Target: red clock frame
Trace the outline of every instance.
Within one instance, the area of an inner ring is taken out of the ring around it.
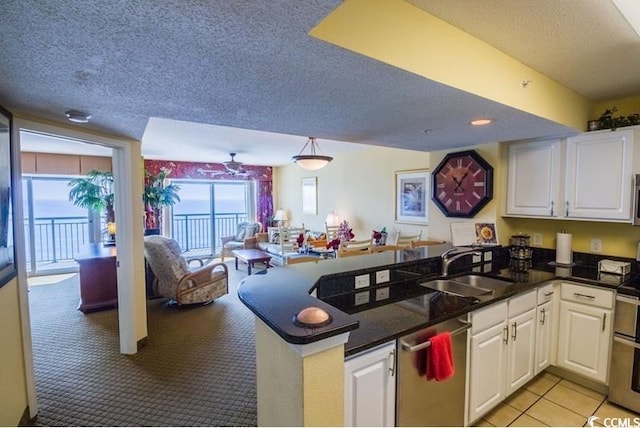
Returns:
[[[447,217],[455,217],[470,218],[475,216],[493,197],[493,168],[474,150],[452,153],[447,154],[434,170],[432,177],[432,200]]]

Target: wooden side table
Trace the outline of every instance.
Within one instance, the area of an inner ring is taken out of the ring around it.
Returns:
[[[233,250],[232,252],[235,258],[235,267],[238,271],[238,259],[246,263],[248,267],[248,274],[251,275],[251,271],[254,263],[259,262],[265,262],[268,269],[271,257],[269,254],[257,249],[248,249],[244,250]]]
[[[75,258],[79,265],[80,277],[80,301],[78,309],[84,313],[113,308],[117,306],[118,300],[117,290],[116,247],[105,247],[100,243],[93,243],[82,246]]]

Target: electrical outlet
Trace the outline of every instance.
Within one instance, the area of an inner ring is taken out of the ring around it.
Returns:
[[[356,305],[360,305],[368,303],[370,298],[369,297],[369,293],[370,292],[366,291],[364,292],[360,292],[355,294],[355,299],[354,304]]]
[[[376,284],[380,284],[391,281],[390,280],[390,272],[387,268],[387,270],[379,271],[376,272]]]
[[[601,253],[602,251],[602,244],[601,239],[596,238],[592,238],[590,244],[590,251],[596,253]]]
[[[533,246],[541,247],[543,243],[543,238],[541,233],[534,233],[533,236]]]
[[[389,297],[390,292],[389,287],[383,287],[385,288],[380,288],[376,290],[376,301],[385,300],[383,299],[388,299]]]
[[[355,279],[355,288],[357,289],[367,287],[370,285],[370,278],[369,274],[365,274],[365,275],[356,276]]]

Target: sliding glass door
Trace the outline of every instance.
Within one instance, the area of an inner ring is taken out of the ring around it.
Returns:
[[[86,209],[75,207],[69,200],[69,189],[68,182],[73,177],[49,177],[23,176],[22,182],[23,190],[23,210],[25,217],[25,229],[27,270],[30,275],[71,271],[78,270],[74,258],[80,248],[87,243],[100,240],[100,218],[98,213],[89,213]]]
[[[188,255],[213,257],[219,254],[221,249],[220,237],[235,235],[238,223],[246,221],[254,221],[255,215],[255,190],[253,182],[236,181],[171,180],[180,186],[179,194],[181,200],[172,207],[171,236],[178,241],[182,250]]]

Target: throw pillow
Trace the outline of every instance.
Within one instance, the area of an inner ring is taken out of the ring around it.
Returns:
[[[280,237],[279,232],[274,232],[271,237],[271,239],[270,243],[275,244],[279,244],[280,242]]]

